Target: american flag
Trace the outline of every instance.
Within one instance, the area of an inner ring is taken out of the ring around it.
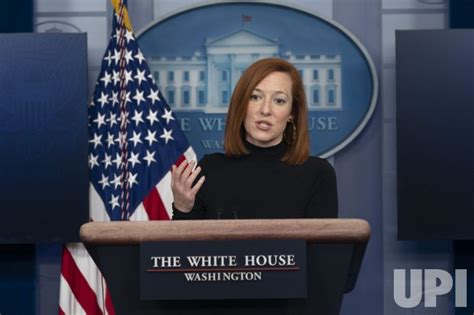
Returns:
[[[126,7],[121,0],[112,0],[114,7],[113,31],[103,59],[101,69],[89,107],[89,159],[90,181],[90,217],[94,221],[133,220],[169,220],[172,215],[172,194],[170,186],[171,176],[170,169],[173,164],[180,164],[184,159],[195,160],[195,154],[179,127],[178,122],[166,102],[156,84],[144,57],[139,48],[131,28]],[[61,275],[60,302],[60,314],[115,314],[106,284],[100,272],[82,244],[70,244],[64,248]]]

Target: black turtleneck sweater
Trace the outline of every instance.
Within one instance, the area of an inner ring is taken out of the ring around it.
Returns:
[[[245,143],[252,153],[248,155],[237,157],[228,157],[220,153],[205,155],[199,163],[202,168],[201,173],[207,177],[197,196],[193,210],[189,213],[184,213],[175,208],[173,219],[216,219],[291,218],[337,218],[338,209],[336,179],[335,173],[331,165],[325,160],[315,157],[311,157],[301,165],[293,166],[281,161],[286,149],[286,144],[282,142],[276,146],[264,148]]]

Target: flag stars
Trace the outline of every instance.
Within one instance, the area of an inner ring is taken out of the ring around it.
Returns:
[[[112,58],[117,65],[120,59],[120,50],[114,49],[114,53],[112,57],[111,56],[111,60]]]
[[[111,59],[112,54],[111,56],[111,52],[109,49],[107,52],[107,56],[104,57],[104,61],[107,61],[107,66],[110,66],[111,62],[112,57]]]
[[[160,99],[158,95],[159,91],[160,90],[156,90],[156,91],[152,89],[150,89],[150,94],[146,97],[149,98],[154,105],[155,101],[160,101]]]
[[[157,117],[158,111],[153,112],[150,108],[148,116],[145,118],[150,121],[150,126],[153,126],[154,121],[159,122],[159,119]]]
[[[125,51],[124,57],[126,61],[127,66],[131,60],[132,61],[133,61],[132,52],[133,51],[128,51],[126,48]]]
[[[134,33],[128,30],[126,30],[125,37],[127,41],[127,44],[130,42],[128,41],[135,40],[133,34]]]
[[[144,123],[144,119],[143,121],[142,116],[143,113],[137,110],[135,112],[134,110],[134,115],[131,119],[134,121],[136,126],[140,125],[138,124],[140,123]]]
[[[169,109],[165,108],[165,115],[164,113],[161,117],[166,120],[166,122],[168,125],[170,120],[175,120],[173,116],[172,115],[172,110],[167,110]]]
[[[111,198],[112,199],[108,202],[111,206],[111,207],[113,211],[115,207],[119,207],[120,208],[118,200],[119,200],[119,196],[114,196],[112,193]]]
[[[98,100],[96,101],[101,103],[101,107],[102,107],[106,104],[108,104],[108,94],[107,94],[103,92],[101,92],[101,95],[99,99],[96,99]]]
[[[138,50],[138,53],[134,56],[138,61],[141,66],[142,61],[146,60],[145,59],[141,51],[142,50]]]
[[[132,168],[136,167],[135,166],[135,164],[141,164],[141,163],[139,159],[139,153],[137,153],[131,152],[131,156],[128,160],[128,162],[132,164]]]
[[[118,27],[115,30],[115,34],[111,36],[113,37],[111,38],[119,38],[120,36],[121,29],[122,28]],[[120,18],[121,17],[117,14],[115,14],[115,16],[117,20],[117,22]]]
[[[137,81],[138,79],[138,85],[141,85],[141,82],[144,81],[146,82],[145,74],[145,70],[141,71],[138,69],[137,68],[137,73],[134,77]]]
[[[119,117],[118,121],[123,122],[124,126],[121,127],[126,127],[130,122],[130,120],[128,118],[128,113],[125,111],[121,111],[120,115],[120,119]]]
[[[109,115],[109,119],[108,117],[107,122],[109,122],[109,125],[111,129],[114,125],[118,124],[117,122],[116,113],[110,112]]]
[[[125,96],[125,103],[130,103],[132,102],[130,98],[131,93],[130,91],[126,93]]]
[[[97,118],[92,121],[95,122],[97,124],[97,128],[100,129],[101,125],[106,125],[105,118],[105,114],[101,115],[103,114],[98,113]]]
[[[172,131],[173,131],[172,129],[170,130],[169,131],[164,128],[163,129],[163,134],[159,137],[165,139],[165,143],[167,144],[169,140],[174,140],[174,138],[172,136]]]
[[[160,146],[170,143],[171,147],[182,135],[172,128],[176,125],[177,119],[162,97],[160,89],[154,84],[155,80],[147,65],[147,60],[137,45],[134,33],[119,24],[119,28],[114,28],[109,46],[103,55],[102,69],[95,86],[95,92],[91,98],[92,103],[89,109],[89,121],[90,127],[88,163],[94,185],[99,190],[108,211],[112,213],[111,218],[128,218],[133,211],[128,201],[139,201],[146,192],[139,189],[144,182],[155,182],[157,168],[161,168]],[[130,193],[130,198],[125,198]]]
[[[117,138],[115,139],[115,143],[116,142],[120,145],[126,142],[126,133],[120,132],[119,131]]]
[[[102,135],[98,135],[97,133],[94,133],[94,136],[92,140],[89,140],[89,143],[93,143],[94,145],[94,149],[96,149],[96,147],[102,145],[101,142]]]
[[[112,79],[111,81],[111,74],[110,74],[106,71],[105,71],[101,79],[99,80],[104,82],[104,87],[107,87],[108,84],[111,83]]]
[[[110,186],[108,179],[108,177],[103,174],[102,173],[102,177],[100,181],[97,182],[102,185],[102,189],[105,189],[105,187]]]
[[[122,163],[122,158],[120,154],[118,153],[116,153],[116,157],[115,158],[112,162],[115,164],[117,169],[119,168]]]
[[[107,148],[109,148],[114,145],[114,134],[109,132],[107,134],[107,141],[106,139],[107,144]]]
[[[144,92],[139,90],[138,88],[136,91],[136,93],[132,98],[137,102],[137,106],[139,106],[141,102],[145,102],[145,100],[143,96],[143,94]]]
[[[114,212],[113,217],[118,218],[120,212],[129,206],[125,204],[124,189],[133,196],[136,192],[141,199],[138,189],[144,180],[141,174],[148,167],[158,167],[161,161],[158,146],[170,143],[174,144],[181,135],[174,132],[173,127],[176,123],[177,119],[161,97],[160,90],[154,84],[155,80],[146,64],[146,59],[136,44],[137,40],[132,32],[120,27],[113,31],[113,37],[108,48],[104,54],[101,74],[96,83],[96,91],[91,99],[94,107],[90,108],[90,130],[88,163],[91,171],[95,187],[102,190],[107,209]],[[128,218],[130,213],[123,211],[122,218]],[[127,67],[120,69],[119,65]],[[166,107],[161,110],[162,104]]]
[[[136,178],[137,178],[138,174],[139,173],[132,174],[134,173],[130,172],[128,177],[128,181],[127,179],[130,188],[132,188],[134,184],[138,185],[138,182]]]
[[[114,91],[112,91],[112,96],[108,99],[113,103],[110,105],[114,106],[114,105],[119,103],[118,96],[118,92]]]
[[[120,81],[120,73],[114,70],[112,72],[112,78],[114,85],[117,85]]]
[[[124,76],[125,81],[125,85],[129,85],[128,84],[130,81],[133,82],[132,73],[132,71],[129,71],[125,70],[124,72],[125,78]]]
[[[138,143],[143,143],[140,138],[141,138],[141,133],[142,132],[138,133],[134,131],[133,132],[133,136],[128,140],[132,142],[133,142],[134,147],[136,147]]]
[[[146,155],[143,159],[147,162],[147,166],[150,166],[152,162],[156,162],[156,160],[154,158],[155,152],[151,152],[147,150],[146,151]]]
[[[150,147],[152,146],[153,142],[159,142],[156,139],[155,134],[156,136],[156,131],[152,132],[150,131],[152,130],[147,130],[147,134],[148,133],[146,137],[145,136],[145,140],[149,141],[148,142]]]
[[[102,160],[102,163],[104,163],[104,168],[106,171],[108,167],[113,165],[112,164],[111,156],[106,153],[105,152],[104,160]]]
[[[121,176],[120,176],[116,174],[114,174],[114,178],[111,182],[110,180],[110,184],[113,184],[114,185],[114,189],[117,189],[117,187],[121,187],[122,185],[121,180]]]
[[[89,157],[88,161],[89,167],[92,171],[94,167],[95,166],[99,167],[98,159],[98,155],[96,155],[90,154]]]

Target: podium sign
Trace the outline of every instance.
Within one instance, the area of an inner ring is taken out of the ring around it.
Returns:
[[[144,243],[140,244],[140,299],[145,300],[178,300],[227,299],[283,299],[306,298],[307,293],[306,278],[306,243],[302,240],[248,240],[244,241],[201,241]]]

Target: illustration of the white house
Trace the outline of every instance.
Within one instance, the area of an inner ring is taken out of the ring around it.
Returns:
[[[342,110],[341,87],[341,55],[295,55],[290,51],[280,53],[278,40],[269,39],[246,29],[243,29],[219,38],[214,39],[208,38],[205,43],[205,55],[196,50],[192,56],[152,57],[148,59],[150,68],[155,79],[170,106],[175,110],[182,111],[202,110],[207,113],[226,113],[232,91],[242,73],[249,65],[257,60],[268,57],[278,57],[288,60],[299,70],[304,82],[308,105],[310,110]]]

